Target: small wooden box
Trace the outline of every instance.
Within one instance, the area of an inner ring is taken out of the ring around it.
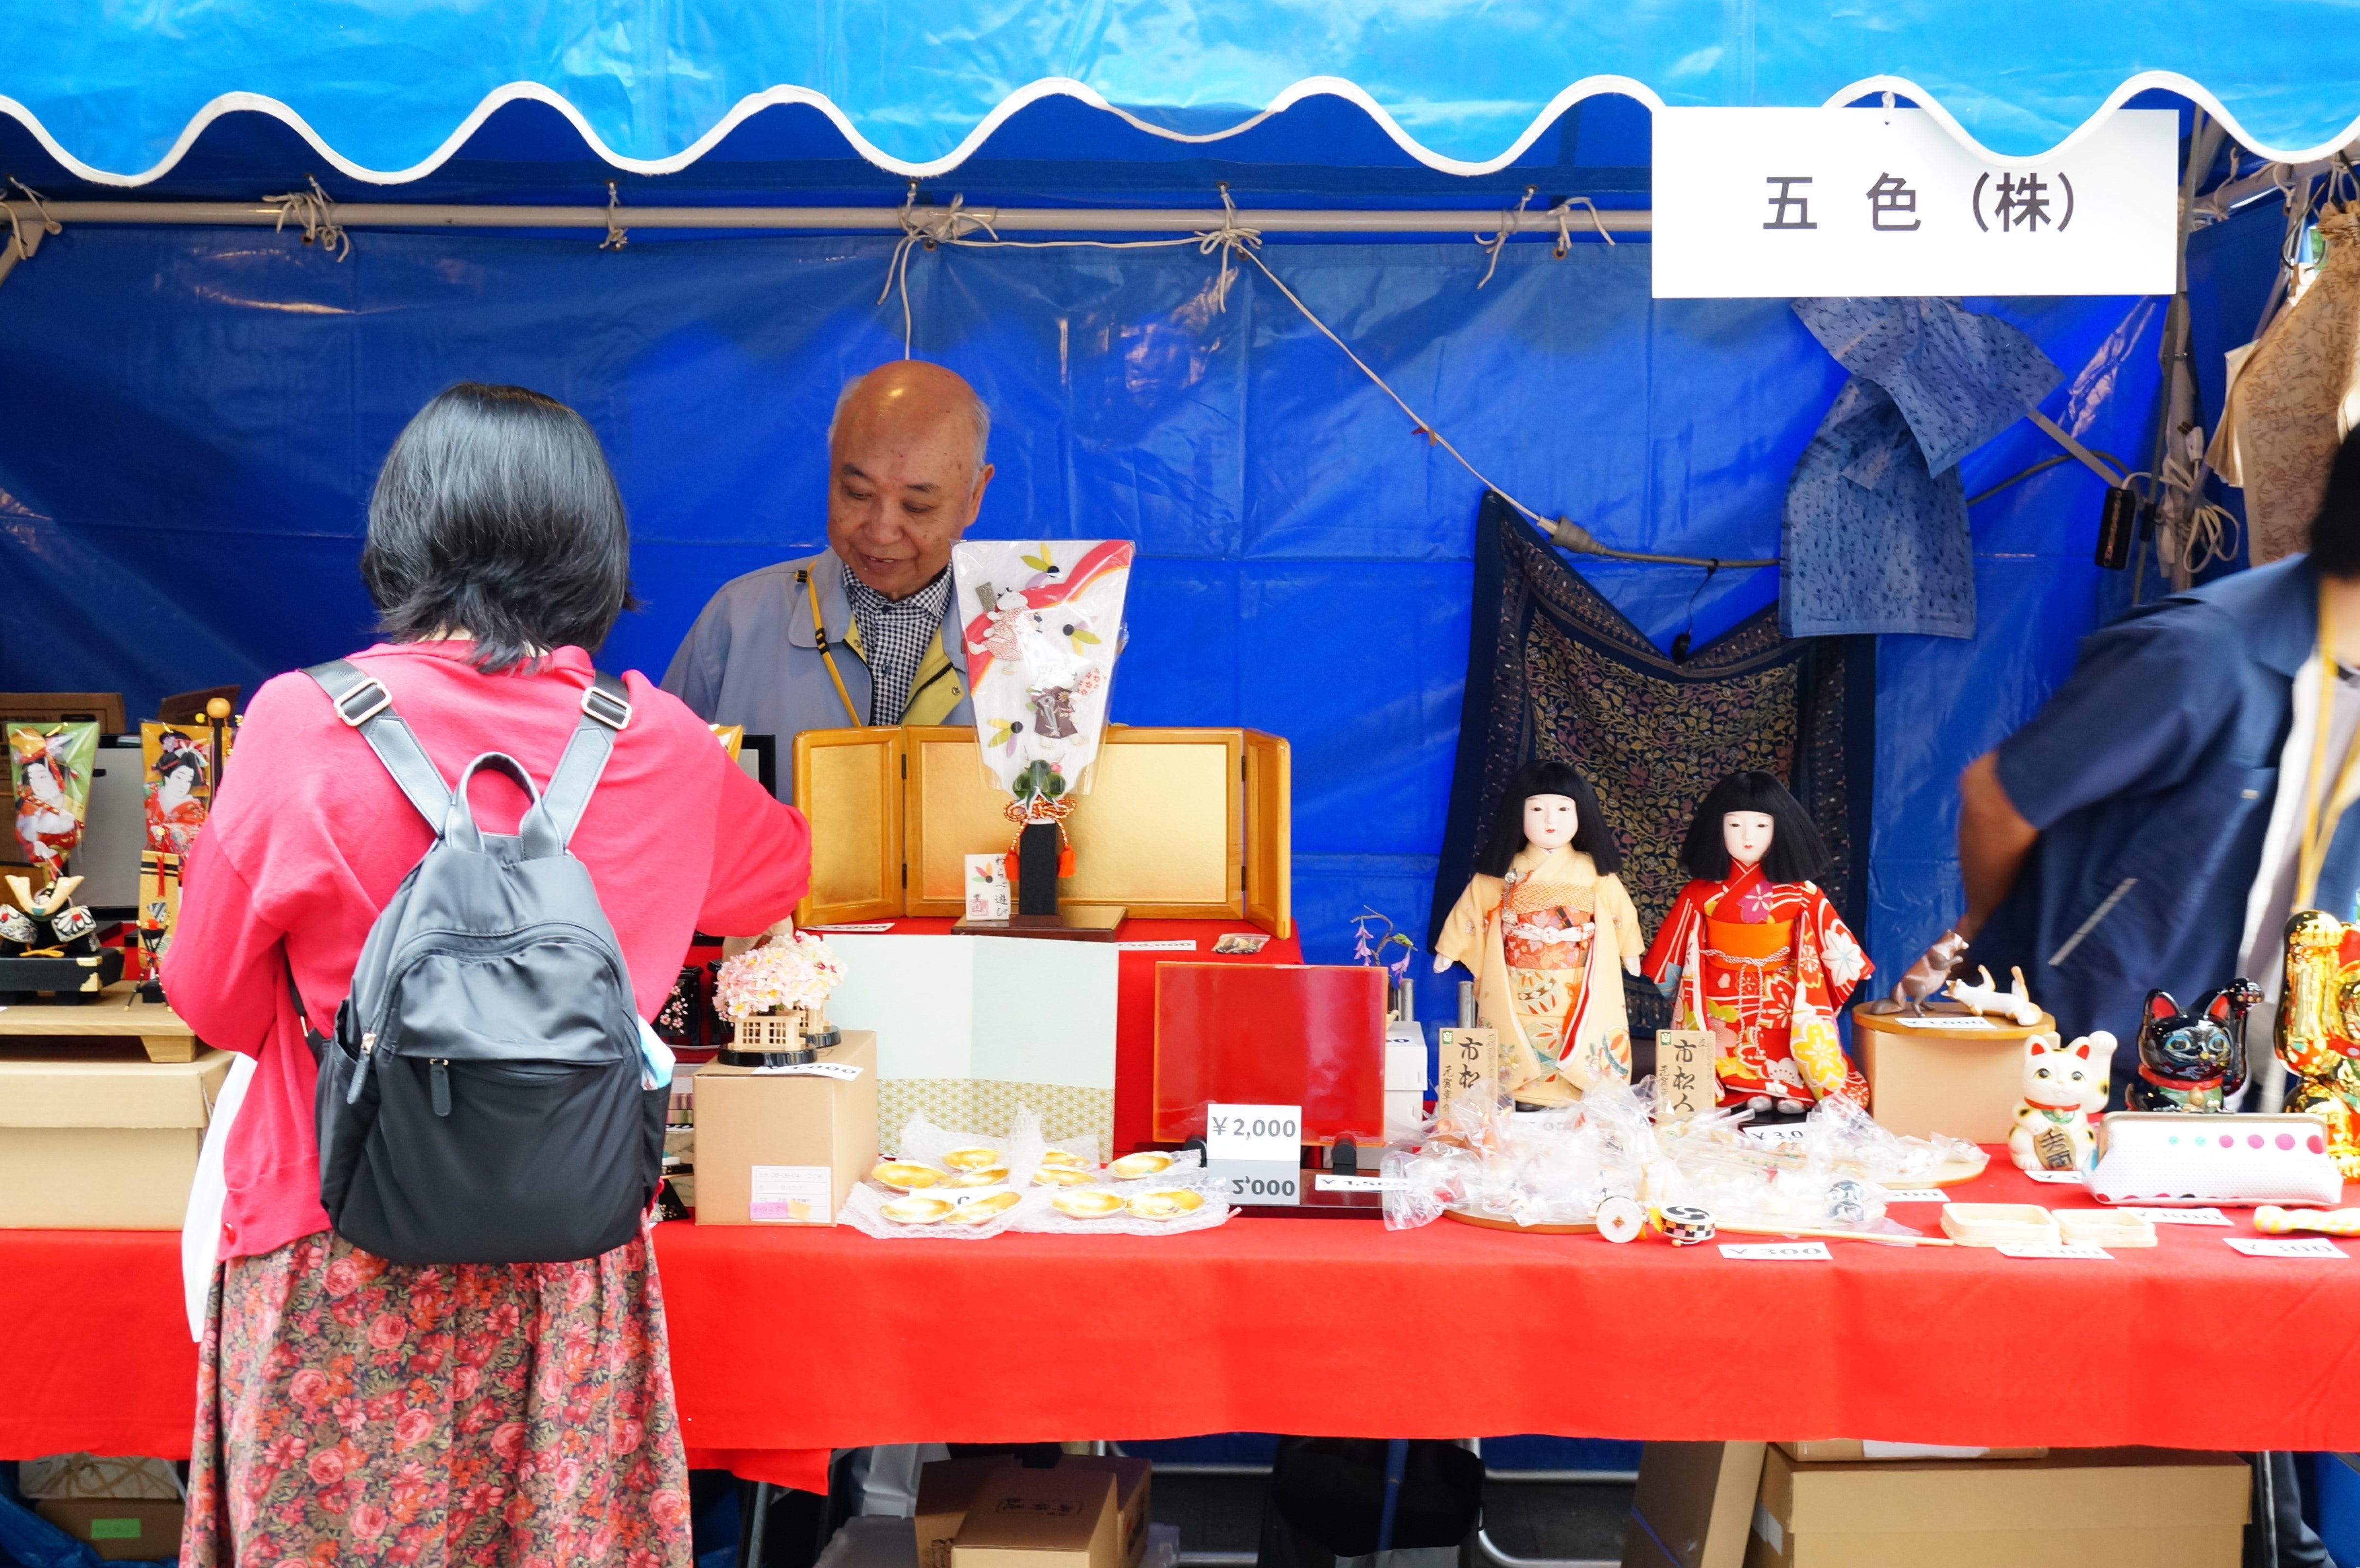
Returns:
[[[1076,875],[1059,884],[1064,905],[1123,909],[1131,917],[1247,919],[1282,938],[1291,934],[1290,753],[1284,739],[1248,729],[1113,727],[1109,730],[1088,785],[1066,825],[1076,854]],[[793,744],[793,798],[812,825],[812,886],[796,916],[804,926],[965,912],[965,856],[1007,852],[1017,831],[1003,811],[1009,799],[982,767],[973,730],[957,726],[874,727],[801,733]]]
[[[1870,1110],[1877,1123],[1896,1134],[1923,1138],[1940,1133],[1983,1144],[2006,1141],[2021,1095],[2025,1041],[2035,1034],[2055,1031],[2054,1018],[2044,1012],[2035,1026],[2021,1026],[2002,1018],[1946,1018],[1943,1022],[1905,1023],[1908,1015],[1870,1014],[1864,1006],[1852,1009],[1853,1047],[1871,1090]]]

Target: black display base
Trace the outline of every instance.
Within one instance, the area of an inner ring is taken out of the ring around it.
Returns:
[[[717,1052],[716,1060],[724,1065],[759,1068],[808,1065],[817,1061],[817,1051],[811,1050],[790,1051],[742,1051],[724,1048]]]
[[[104,948],[97,953],[66,957],[0,957],[0,1004],[25,1004],[45,995],[57,1005],[80,1005],[96,1001],[101,991],[121,980],[125,964],[124,952],[116,948]]]

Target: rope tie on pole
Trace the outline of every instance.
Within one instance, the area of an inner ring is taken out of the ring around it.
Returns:
[[[4,256],[0,256],[0,278],[19,260],[27,259],[34,254],[45,235],[62,233],[62,225],[50,216],[39,194],[11,174],[8,180],[31,204],[39,220],[33,225],[28,238],[26,221],[12,204],[7,208],[11,233]]]
[[[1233,256],[1259,247],[1262,242],[1261,231],[1240,224],[1227,181],[1218,186],[1224,206],[1224,222],[1219,229],[1201,232],[1195,237],[1200,255],[1218,256],[1218,271],[1211,298],[1215,311],[1225,312],[1228,298],[1237,273],[1233,267]]]
[[[1484,276],[1477,286],[1479,290],[1485,287],[1493,276],[1501,252],[1516,226],[1516,221],[1536,192],[1537,187],[1528,185],[1520,199],[1513,208],[1503,209],[1496,232],[1488,240],[1479,233],[1470,236],[1488,253],[1489,260]]]
[[[920,246],[930,251],[944,245],[966,243],[969,235],[980,232],[998,243],[999,236],[987,217],[965,211],[963,195],[955,195],[948,206],[919,210],[915,204],[920,182],[912,179],[899,215],[902,232],[889,264],[888,278],[877,301],[880,304],[897,289],[901,298],[904,324],[904,360],[912,357],[913,328],[906,282],[912,253]]]
[[[309,191],[265,196],[265,201],[279,206],[278,221],[273,224],[274,232],[280,232],[290,219],[300,227],[303,245],[318,245],[341,263],[350,255],[351,243],[347,233],[334,219],[334,204],[314,176],[307,176]]]
[[[1576,203],[1586,209],[1600,237],[1611,247],[1618,243],[1603,223],[1602,217],[1592,200],[1585,196],[1564,198],[1549,211],[1557,219],[1558,234],[1553,249],[1554,258],[1563,260],[1568,256],[1572,244],[1569,224],[1573,208]]]
[[[621,222],[621,211],[617,180],[606,181],[609,194],[606,215],[606,234],[596,248],[603,250],[619,250],[627,247],[629,242],[628,227]]]

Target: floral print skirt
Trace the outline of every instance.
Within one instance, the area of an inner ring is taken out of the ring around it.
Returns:
[[[562,1264],[431,1266],[393,1265],[325,1232],[218,1268],[201,1356],[199,1402],[182,1553],[183,1568],[325,1568],[333,1562],[381,1562],[408,1568],[686,1568],[691,1557],[687,1473],[671,1384],[659,1279],[646,1234],[594,1259]]]

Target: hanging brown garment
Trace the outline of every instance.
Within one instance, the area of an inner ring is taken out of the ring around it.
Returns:
[[[2326,246],[2323,262],[2309,288],[2270,324],[2231,386],[2207,461],[2225,483],[2244,487],[2252,564],[2258,565],[2309,549],[2309,529],[2323,496],[2330,469],[2344,436],[2360,420],[2360,213],[2349,205],[2322,217],[2318,228]]]

